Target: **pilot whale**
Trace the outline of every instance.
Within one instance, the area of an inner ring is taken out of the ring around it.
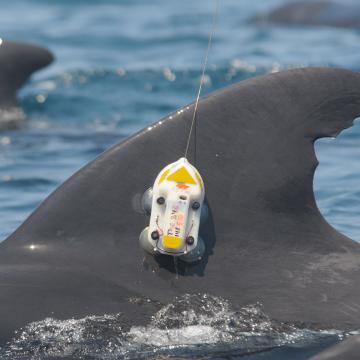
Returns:
[[[319,211],[313,193],[313,176],[318,163],[314,150],[314,142],[321,137],[332,137],[352,125],[353,120],[360,115],[360,74],[348,70],[325,68],[303,68],[257,77],[217,91],[199,100],[197,131],[193,133],[188,158],[201,173],[206,187],[207,219],[199,230],[205,245],[205,253],[201,261],[189,264],[166,255],[154,256],[145,253],[139,245],[139,234],[149,221],[141,206],[142,195],[153,182],[160,170],[183,155],[193,112],[194,103],[184,107],[106,151],[72,176],[42,203],[16,231],[0,244],[0,343],[8,341],[17,329],[28,323],[50,317],[60,319],[81,318],[90,314],[123,313],[124,324],[145,325],[155,311],[150,303],[136,304],[128,299],[136,297],[149,298],[164,304],[181,295],[205,293],[227,299],[235,308],[261,302],[264,310],[272,319],[311,328],[354,330],[360,328],[360,244],[341,234],[328,224]]]
[[[308,360],[355,360],[359,359],[360,349],[360,336],[353,336],[345,341],[330,348],[313,357]]]
[[[316,0],[314,1],[297,1],[284,4],[266,14],[262,14],[255,17],[252,21],[257,23],[264,24],[295,25],[326,26],[348,28],[360,28],[360,4],[349,4],[327,0]]]
[[[16,92],[21,88],[31,75],[34,72],[47,66],[53,61],[54,57],[50,51],[36,45],[0,39],[0,124],[0,130],[15,128],[21,125],[25,119],[25,115],[18,107],[16,96]]]

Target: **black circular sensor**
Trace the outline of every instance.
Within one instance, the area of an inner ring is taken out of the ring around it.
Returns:
[[[154,241],[155,240],[159,239],[159,232],[158,231],[154,231],[151,233],[151,237]]]
[[[195,202],[192,204],[192,208],[195,210],[198,210],[200,207],[200,203],[199,202]]]
[[[163,205],[165,202],[165,198],[164,197],[160,197],[157,199],[157,203],[160,205]]]
[[[189,245],[193,245],[195,240],[194,237],[190,236],[188,238],[187,236],[186,243]]]

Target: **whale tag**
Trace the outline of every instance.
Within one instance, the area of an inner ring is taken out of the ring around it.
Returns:
[[[140,242],[144,250],[152,254],[157,253],[181,257],[182,260],[191,262],[199,260],[203,254],[205,246],[198,234],[200,225],[201,215],[205,193],[204,184],[200,174],[194,166],[190,164],[186,158],[180,158],[179,160],[165,167],[158,175],[154,183],[152,190],[152,194],[151,213],[149,225],[142,233],[140,237]]]

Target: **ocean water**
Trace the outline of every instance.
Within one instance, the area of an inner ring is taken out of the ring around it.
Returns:
[[[0,36],[6,39],[34,42],[52,49],[57,61],[47,69],[36,74],[19,93],[19,102],[29,119],[26,126],[19,131],[0,132],[0,242],[14,231],[41,202],[50,193],[75,171],[112,145],[194,99],[198,84],[214,7],[214,1],[116,0],[18,0],[1,3],[0,16]],[[284,1],[278,0],[259,1],[241,0],[222,0],[216,35],[210,56],[204,93],[259,75],[295,67],[317,65],[338,66],[360,71],[360,31],[351,29],[315,28],[297,27],[261,27],[250,24],[247,19]],[[360,163],[360,123],[355,121],[354,126],[340,134],[336,139],[322,139],[316,143],[316,153],[320,163],[315,176],[314,185],[317,204],[328,222],[340,231],[360,242]],[[25,329],[24,340],[31,339]],[[63,328],[70,324],[57,324]]]

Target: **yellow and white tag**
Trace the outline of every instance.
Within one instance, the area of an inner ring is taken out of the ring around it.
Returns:
[[[152,253],[158,252],[164,254],[176,256],[180,256],[188,254],[194,251],[198,247],[199,239],[198,233],[200,224],[201,212],[204,200],[205,192],[203,180],[196,168],[189,163],[186,158],[182,158],[177,161],[165,167],[158,175],[155,181],[152,191],[152,201],[150,221],[149,227],[144,230],[140,238],[140,241],[144,249]],[[201,244],[201,252],[197,251],[195,256],[201,255],[205,244]]]

